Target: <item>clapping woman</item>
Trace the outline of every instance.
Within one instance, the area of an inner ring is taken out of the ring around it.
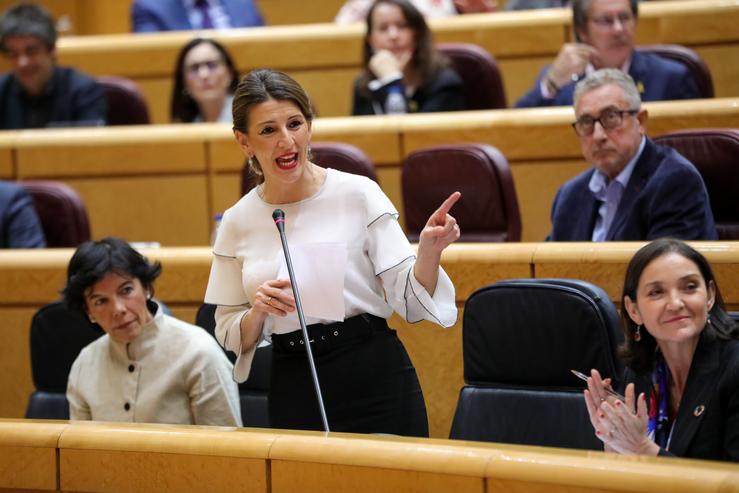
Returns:
[[[627,366],[624,402],[607,395],[609,380],[603,380],[596,370],[592,370],[584,397],[596,436],[602,440],[606,450],[627,454],[664,455],[739,462],[739,327],[726,313],[716,280],[706,259],[686,243],[671,239],[660,239],[647,244],[635,254],[628,266],[623,291],[624,308],[622,315],[626,340],[621,352]]]

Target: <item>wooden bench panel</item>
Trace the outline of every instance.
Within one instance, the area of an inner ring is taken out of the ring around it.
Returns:
[[[57,460],[57,443],[65,425],[53,422],[13,421],[0,420],[0,490],[5,491],[9,490],[58,491]]]

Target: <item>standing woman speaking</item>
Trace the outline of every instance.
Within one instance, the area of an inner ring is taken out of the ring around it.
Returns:
[[[216,304],[216,337],[225,348],[236,353],[235,378],[240,381],[246,380],[257,344],[264,338],[273,341],[273,357],[269,401],[271,427],[319,430],[323,429],[289,279],[284,273],[280,239],[271,215],[277,207],[286,213],[286,232],[293,259],[305,257],[314,270],[311,276],[298,277],[308,329],[331,431],[428,436],[428,424],[422,392],[413,366],[395,331],[387,327],[386,320],[395,310],[409,322],[428,320],[446,327],[453,325],[457,315],[454,286],[439,264],[442,251],[459,237],[459,229],[449,210],[461,195],[456,191],[434,212],[420,236],[417,257],[400,227],[396,209],[375,182],[364,177],[323,168],[310,161],[310,143],[313,114],[307,93],[293,79],[281,72],[267,69],[252,71],[239,82],[233,105],[235,138],[260,183],[224,214],[214,247],[214,257],[205,302]],[[330,305],[334,314],[315,315],[314,306],[323,309]],[[310,295],[319,295],[319,303],[305,302]],[[319,278],[329,279],[320,285],[311,285]]]

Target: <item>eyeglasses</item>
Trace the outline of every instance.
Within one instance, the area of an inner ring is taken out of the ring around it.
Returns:
[[[611,130],[619,127],[622,123],[624,114],[634,115],[640,111],[638,109],[622,110],[613,107],[609,107],[602,111],[600,115],[596,118],[586,115],[579,118],[571,124],[578,136],[583,137],[589,136],[593,134],[596,122],[600,123],[604,130]]]
[[[222,60],[209,60],[204,62],[195,63],[187,67],[186,68],[187,75],[190,77],[194,77],[197,76],[202,68],[207,68],[207,72],[211,72],[218,68],[223,64]]]
[[[620,12],[615,16],[609,15],[605,15],[593,17],[589,19],[593,22],[598,26],[602,28],[611,28],[615,26],[616,20],[622,25],[629,25],[633,22],[635,18],[631,12]]]

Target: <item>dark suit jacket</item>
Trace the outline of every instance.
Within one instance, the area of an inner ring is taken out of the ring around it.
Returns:
[[[610,228],[606,236],[606,241],[639,241],[670,237],[687,240],[716,240],[717,235],[708,195],[701,176],[694,166],[672,148],[658,145],[647,139],[643,151],[634,168]],[[591,241],[599,204],[587,185],[596,169],[592,168],[564,184],[556,194],[551,213],[552,231],[547,239],[553,241]]]
[[[675,100],[701,98],[698,87],[693,77],[685,66],[675,61],[666,59],[651,53],[633,51],[629,72],[640,92],[642,101]],[[562,87],[553,99],[545,99],[540,92],[541,81],[549,69],[547,65],[540,73],[533,88],[516,102],[515,107],[566,106],[573,106],[576,81]],[[584,78],[585,74],[581,74],[580,79]]]
[[[106,122],[108,105],[104,91],[96,80],[72,68],[57,66],[43,94],[34,100],[28,99],[12,73],[0,74],[0,129],[18,129],[57,126],[102,125]],[[35,119],[30,116],[36,114]],[[36,108],[32,113],[31,108]]]
[[[184,6],[182,0],[136,0],[131,7],[132,24],[134,32],[151,32],[177,30],[188,30],[193,29],[190,23],[187,11]],[[231,27],[244,27],[263,26],[264,22],[258,9],[251,0],[221,0],[224,9],[230,19]]]
[[[9,182],[0,181],[0,248],[42,248],[46,246],[43,232],[30,195],[19,185]]]
[[[673,431],[669,452],[661,449],[660,455],[672,455],[687,458],[730,461],[739,461],[739,340],[719,340],[708,337],[704,333],[695,352],[682,399],[679,405],[678,414]],[[623,380],[625,388],[626,383],[634,382],[637,396],[643,391],[649,400],[651,384],[649,375],[639,376],[627,368]]]
[[[430,112],[457,111],[465,109],[464,94],[462,81],[458,74],[452,69],[447,67],[443,69],[431,80],[416,90],[412,97],[408,99],[409,112],[413,113],[417,112],[421,113]],[[384,104],[387,93],[386,89],[393,84],[389,84],[375,91],[371,95],[362,90],[360,86],[361,77],[355,80],[354,87],[353,106],[352,115],[371,115],[376,114],[372,102],[375,101],[380,108],[384,108]]]

